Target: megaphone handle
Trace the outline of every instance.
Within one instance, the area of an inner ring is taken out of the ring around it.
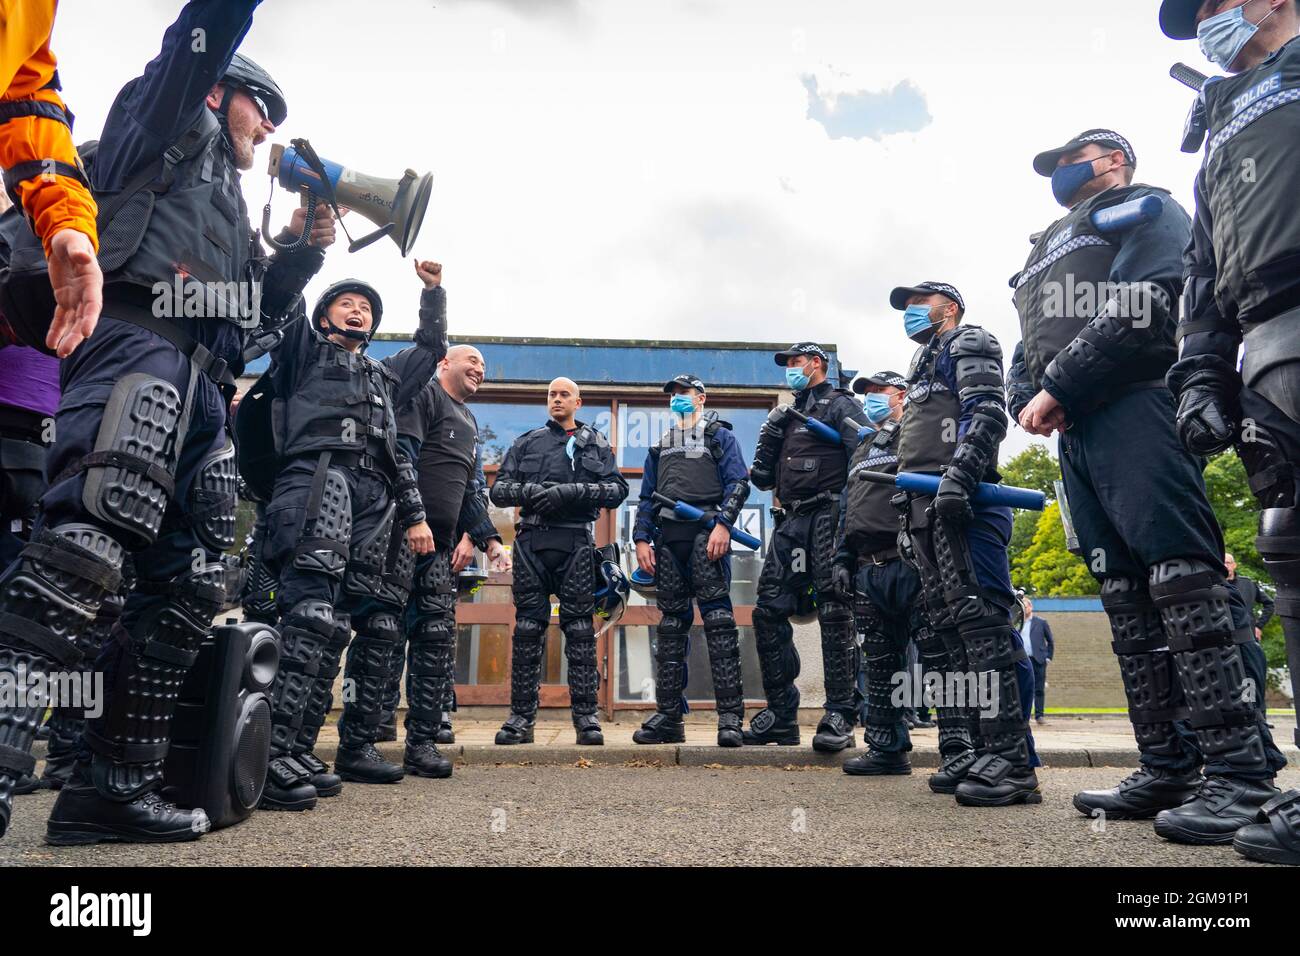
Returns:
[[[269,199],[263,210],[262,231],[263,237],[269,246],[275,251],[286,254],[298,252],[307,246],[315,221],[316,197],[308,192],[305,218],[302,233],[291,243],[280,243],[273,237],[270,224],[271,210],[271,203]]]

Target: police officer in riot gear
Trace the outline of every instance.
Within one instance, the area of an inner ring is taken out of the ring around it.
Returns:
[[[759,490],[774,490],[779,502],[776,527],[761,572],[753,621],[767,706],[752,718],[744,743],[798,745],[799,661],[789,618],[807,608],[810,598],[815,598],[822,642],[826,692],[825,711],[812,743],[815,750],[833,753],[855,745],[853,731],[861,701],[857,685],[859,653],[852,622],[852,580],[846,566],[834,562],[838,524],[850,459],[863,426],[863,407],[845,390],[834,387],[828,379],[829,357],[820,346],[806,341],[774,355],[776,364],[784,368],[788,385],[795,394],[795,405],[775,408],[761,428],[750,479]],[[798,416],[814,418],[833,431],[839,440],[831,441],[811,430]]]
[[[914,639],[920,644],[920,659],[931,670],[935,636],[926,619],[917,571],[900,557],[897,542],[901,516],[892,503],[895,491],[889,486],[856,479],[863,470],[891,474],[898,471],[898,448],[908,381],[896,372],[887,371],[855,380],[852,391],[865,396],[864,418],[876,431],[861,442],[850,460],[841,543],[835,559],[855,577],[854,620],[864,659],[866,695],[863,717],[868,752],[843,763],[844,772],[854,775],[906,775],[912,771],[906,754],[912,749],[905,712],[896,696],[898,677],[908,674],[908,643]],[[937,649],[941,668],[945,659],[941,644]],[[911,680],[907,681],[905,693],[911,694]],[[904,699],[915,707],[923,702]]]
[[[656,711],[633,736],[638,744],[684,742],[684,695],[690,630],[693,618],[692,598],[698,602],[705,633],[718,714],[718,745],[741,746],[744,704],[737,628],[730,598],[730,537],[726,528],[736,523],[749,493],[748,473],[731,426],[705,410],[706,394],[703,382],[691,374],[680,374],[663,386],[670,399],[671,426],[647,452],[633,537],[641,570],[654,578],[661,621],[655,632]],[[671,507],[655,502],[655,492],[675,501],[683,501],[704,511],[707,518],[689,522],[676,518]],[[712,529],[705,526],[708,517],[717,518]]]
[[[564,633],[572,713],[578,745],[604,744],[596,713],[599,680],[593,619],[597,560],[591,526],[602,508],[615,508],[627,498],[628,486],[618,469],[607,439],[596,429],[575,419],[582,402],[577,384],[561,377],[548,385],[548,423],[515,439],[500,468],[489,496],[496,506],[521,509],[513,551],[513,593],[517,619],[512,637],[511,713],[496,736],[496,744],[532,743],[544,645],[550,614],[550,594],[559,597],[561,629]]]
[[[1053,180],[1054,194],[1070,212],[1042,233],[1014,285],[1022,335],[1007,383],[1012,412],[1027,431],[1044,436],[1060,431],[1060,458],[1067,500],[1084,559],[1100,584],[1140,753],[1140,769],[1112,789],[1080,792],[1073,800],[1080,812],[1122,819],[1156,818],[1156,833],[1184,843],[1222,842],[1272,794],[1271,777],[1284,762],[1250,703],[1242,702],[1242,641],[1255,639],[1250,628],[1235,629],[1223,560],[1223,537],[1205,493],[1200,461],[1180,446],[1174,427],[1175,406],[1164,377],[1175,357],[1176,306],[1183,287],[1181,255],[1190,235],[1189,217],[1165,190],[1132,183],[1136,157],[1127,139],[1112,130],[1093,129],[1035,157],[1035,171]],[[1093,222],[1097,212],[1146,197],[1159,199],[1161,216],[1118,233],[1100,233]],[[1203,787],[1201,768],[1214,783]]]
[[[400,618],[409,595],[415,556],[433,545],[428,530],[412,464],[397,445],[396,410],[426,385],[446,351],[446,302],[438,263],[418,261],[414,268],[423,285],[415,345],[377,362],[364,349],[382,319],[383,306],[377,290],[358,279],[335,282],[320,295],[309,321],[297,322],[272,354],[272,366],[266,374],[271,423],[282,460],[266,515],[271,573],[279,580],[276,601],[281,617],[282,658],[272,692],[271,762],[261,806],[269,809],[304,810],[316,805],[315,779],[327,770],[312,750],[328,711],[341,656],[356,628],[344,679],[350,690],[339,725],[338,776],[360,782],[397,782],[403,769],[382,759],[374,747],[393,646],[400,641]],[[239,415],[255,414],[246,397]]]
[[[48,823],[47,840],[60,845],[114,840],[156,842],[196,839],[208,824],[203,811],[179,809],[159,796],[177,693],[225,597],[226,569],[220,554],[233,543],[235,472],[226,409],[248,329],[286,314],[334,236],[329,214],[318,219],[309,244],[290,256],[277,256],[268,267],[246,217],[238,171],[252,167],[253,150],[286,116],[284,97],[264,70],[233,53],[251,24],[254,0],[187,3],[164,37],[162,53],[120,92],[107,118],[90,177],[101,204],[100,263],[105,276],[104,306],[97,329],[62,365],[63,395],[46,471],[52,479],[32,540],[0,582],[0,670],[34,674],[77,667],[79,644],[107,597],[120,590],[124,557],[135,552],[139,580],[95,666],[106,673],[104,712],[88,724],[74,777],[61,791]],[[12,781],[32,766],[28,750],[43,707],[0,706],[0,832],[8,825]],[[289,229],[301,233],[306,210],[296,213]],[[196,30],[206,38],[201,51],[192,46]]]
[[[898,443],[898,470],[943,475],[936,496],[911,495],[897,499],[905,509],[903,538],[920,573],[926,610],[935,635],[925,637],[922,651],[938,670],[974,679],[978,700],[958,699],[946,685],[938,708],[942,767],[928,781],[934,792],[955,793],[959,805],[998,806],[1041,802],[1027,720],[1021,704],[1017,665],[1025,656],[1023,644],[1010,616],[1017,602],[1010,580],[1007,552],[1011,529],[1010,509],[972,505],[970,496],[980,482],[998,482],[997,455],[1007,427],[1000,344],[985,328],[962,324],[966,306],[957,288],[945,283],[928,282],[892,290],[890,304],[904,313],[904,332],[920,345],[908,374],[908,404]],[[961,680],[952,689],[969,688],[970,680]]]
[[[1167,380],[1178,399],[1177,429],[1184,446],[1201,457],[1236,446],[1261,509],[1257,547],[1278,589],[1277,610],[1282,620],[1293,685],[1300,689],[1300,524],[1297,493],[1300,464],[1300,368],[1300,221],[1293,212],[1300,180],[1294,156],[1300,133],[1300,19],[1294,0],[1227,0],[1217,3],[1165,0],[1159,13],[1163,32],[1174,39],[1199,38],[1203,53],[1230,75],[1213,79],[1198,97],[1186,149],[1196,150],[1205,136],[1205,158],[1195,184],[1196,207],[1191,240],[1184,257],[1185,309],[1179,327],[1180,355]],[[1236,831],[1234,847],[1245,856],[1270,862],[1300,864],[1300,789],[1271,797],[1262,782],[1229,803],[1246,826]],[[1259,754],[1242,750],[1237,741],[1252,731],[1242,712],[1249,708],[1234,695],[1227,716],[1243,722],[1214,741],[1232,767],[1258,772]],[[1224,668],[1236,660],[1216,642],[1200,654],[1220,653]],[[1232,825],[1226,813],[1212,822],[1218,838]],[[1210,812],[1221,785],[1206,794],[1202,812]],[[1236,668],[1223,676],[1240,686],[1242,675]],[[1238,372],[1237,355],[1244,340],[1244,361]],[[1245,811],[1265,799],[1254,818]]]
[[[486,496],[480,493],[482,476],[478,425],[473,413],[465,403],[483,381],[485,366],[481,353],[471,345],[452,346],[439,365],[437,375],[398,414],[399,445],[415,465],[420,494],[426,510],[425,524],[435,547],[417,559],[411,605],[405,616],[405,635],[390,666],[388,698],[394,706],[404,658],[408,653],[405,770],[416,775],[437,778],[451,776],[452,764],[437,751],[437,736],[447,720],[443,709],[451,697],[456,645],[456,574],[468,564],[475,546],[484,550],[496,569],[509,568],[509,559],[488,514]]]

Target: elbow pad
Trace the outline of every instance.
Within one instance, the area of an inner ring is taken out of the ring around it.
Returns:
[[[971,421],[944,474],[962,485],[968,492],[972,492],[976,487],[994,467],[999,447],[1007,432],[1007,416],[1002,407],[993,401],[978,405],[973,414]]]
[[[399,456],[397,479],[394,486],[394,496],[403,527],[409,528],[426,520],[426,515],[418,488],[416,472],[411,462],[403,456]]]
[[[735,483],[730,493],[724,501],[718,515],[719,520],[729,526],[734,526],[749,495],[750,484],[747,479],[741,479]]]

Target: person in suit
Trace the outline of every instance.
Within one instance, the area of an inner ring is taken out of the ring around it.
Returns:
[[[1021,626],[1021,636],[1033,667],[1034,677],[1034,713],[1036,721],[1040,724],[1045,723],[1045,693],[1047,665],[1054,655],[1054,641],[1051,628],[1047,621],[1034,615],[1032,600],[1026,596],[1023,600],[1024,610],[1024,620]]]
[[[1262,629],[1275,614],[1275,601],[1254,580],[1237,573],[1237,564],[1232,554],[1225,554],[1224,562],[1228,572],[1227,581],[1240,593],[1253,630],[1255,641],[1242,645],[1243,661],[1255,686],[1254,701],[1261,713],[1266,713],[1267,659],[1261,643]]]

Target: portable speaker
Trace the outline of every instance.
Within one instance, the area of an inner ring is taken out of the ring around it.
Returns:
[[[202,643],[196,663],[187,677],[176,706],[172,739],[164,771],[166,797],[182,806],[204,808],[214,830],[234,824],[249,816],[260,800],[266,777],[271,735],[271,708],[268,693],[278,668],[281,648],[276,630],[260,623],[236,623],[229,618],[226,624],[215,627],[210,637]]]

